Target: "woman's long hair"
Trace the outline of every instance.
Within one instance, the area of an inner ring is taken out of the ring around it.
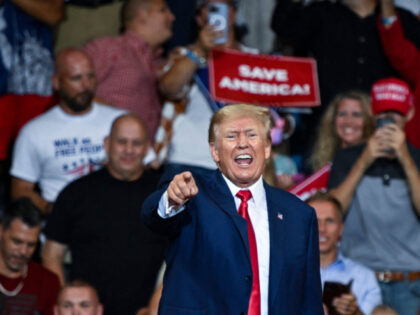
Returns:
[[[341,145],[341,140],[336,131],[335,120],[337,113],[338,106],[343,99],[350,99],[359,101],[362,111],[362,115],[364,123],[363,130],[363,140],[366,140],[373,133],[374,127],[370,106],[370,99],[369,95],[360,91],[352,90],[336,96],[329,105],[322,118],[321,123],[318,129],[318,134],[310,160],[311,166],[314,172],[333,160],[334,155]]]

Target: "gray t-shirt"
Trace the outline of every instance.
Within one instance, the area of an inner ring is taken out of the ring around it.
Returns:
[[[345,224],[341,243],[342,251],[345,255],[377,271],[389,270],[408,271],[415,271],[420,270],[420,219],[415,210],[411,201],[409,189],[403,169],[396,159],[392,160],[382,158],[375,161],[362,178],[356,189],[345,220]],[[328,185],[329,189],[337,186],[343,181],[362,152],[366,145],[361,145],[344,149],[338,151],[334,159]],[[416,166],[420,169],[420,150],[409,145],[409,151],[415,162]]]

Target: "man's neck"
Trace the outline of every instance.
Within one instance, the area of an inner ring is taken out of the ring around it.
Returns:
[[[118,181],[130,182],[138,180],[143,174],[144,172],[144,168],[142,167],[134,172],[127,173],[123,173],[119,172],[111,167],[110,166],[108,163],[106,166],[109,174],[115,179],[120,180]]]
[[[374,13],[375,9],[377,5],[377,0],[343,0],[344,5],[345,5],[356,14],[360,17],[364,18]]]
[[[60,102],[59,107],[67,114],[77,116],[82,116],[86,114],[91,111],[92,107],[93,107],[92,104],[88,106],[88,108],[82,111],[77,111],[79,112],[74,111],[67,106],[67,105]]]
[[[322,268],[325,268],[332,264],[337,258],[338,253],[337,249],[334,250],[327,253],[320,253],[320,264]]]
[[[134,34],[140,37],[141,38],[149,45],[153,55],[155,55],[155,54],[161,46],[161,43],[157,43],[154,41],[152,36],[151,36],[140,27],[135,24],[131,24],[133,25],[128,25],[126,31],[129,31]]]

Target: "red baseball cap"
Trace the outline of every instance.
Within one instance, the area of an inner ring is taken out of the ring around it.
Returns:
[[[371,100],[372,110],[374,114],[378,114],[387,111],[396,111],[400,113],[405,116],[408,114],[410,109],[414,106],[413,95],[409,85],[405,82],[399,79],[395,78],[386,78],[378,81],[373,84],[371,91]]]

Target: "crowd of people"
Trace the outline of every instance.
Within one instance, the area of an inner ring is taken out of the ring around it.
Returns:
[[[0,0],[0,314],[55,314],[138,315],[235,314],[420,315],[420,10],[412,13],[393,0],[292,1],[277,0],[271,13],[271,28],[277,37],[272,54],[313,57],[317,64],[321,103],[305,113],[290,108],[223,103],[211,97],[208,61],[214,48],[259,55],[259,50],[241,42],[246,28],[240,21],[240,0],[189,0],[192,14],[183,13],[164,0]],[[209,22],[209,6],[217,1],[227,5],[227,36]],[[327,168],[329,183],[298,197],[288,192],[305,179],[311,181]],[[178,21],[188,26],[189,42],[170,48],[163,44],[181,37]],[[274,137],[273,122],[284,136],[281,151]],[[181,7],[186,3],[173,1]]]

